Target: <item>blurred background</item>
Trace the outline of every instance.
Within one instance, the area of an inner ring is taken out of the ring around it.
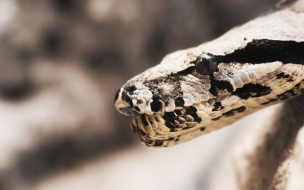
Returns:
[[[203,189],[211,189],[212,184],[225,181],[225,177],[215,182],[214,171],[225,151],[229,151],[238,136],[244,123],[257,122],[254,115],[230,127],[172,148],[159,149],[144,147],[132,132],[129,126],[131,118],[118,114],[113,105],[115,92],[126,80],[152,66],[158,64],[166,54],[176,50],[195,46],[217,37],[232,27],[243,23],[269,10],[277,0],[154,0],[25,0],[0,0],[0,149],[0,190],[51,190],[144,189],[190,190]]]

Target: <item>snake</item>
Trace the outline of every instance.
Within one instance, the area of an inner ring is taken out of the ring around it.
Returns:
[[[133,117],[131,124],[132,129],[143,143],[150,147],[168,147],[182,143],[224,127],[251,113],[270,105],[284,101],[304,93],[304,0],[285,0],[278,3],[268,12],[244,24],[231,29],[219,37],[213,40],[194,47],[174,52],[165,56],[159,64],[137,75],[126,82],[117,92],[115,96],[115,107],[122,114]]]

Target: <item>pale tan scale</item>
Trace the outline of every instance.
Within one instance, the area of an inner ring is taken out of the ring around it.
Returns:
[[[270,79],[272,79],[276,78],[276,76],[275,72],[270,72],[272,73],[268,73],[267,77]]]
[[[194,93],[193,95],[194,99],[194,103],[200,103],[202,101],[201,96],[199,93]]]
[[[255,81],[258,77],[258,75],[252,70],[248,70],[246,71],[248,74],[249,78],[253,81]]]
[[[195,88],[195,92],[199,93],[203,91],[202,85],[197,85]]]
[[[240,71],[238,74],[238,75],[243,83],[243,84],[247,84],[251,82],[251,80],[248,74],[244,71]]]
[[[142,99],[141,98],[142,103],[138,104],[138,108],[139,106],[140,110],[143,110],[143,114],[146,106],[146,101]],[[137,102],[138,102],[138,101],[137,100]]]
[[[260,78],[264,76],[266,73],[262,70],[264,69],[258,68],[254,70],[256,71],[255,72],[258,76],[258,78]]]
[[[175,103],[173,99],[169,98],[168,103],[169,104],[165,107],[165,111],[167,112],[171,112],[175,110]]]
[[[153,112],[150,105],[151,105],[152,100],[150,100],[147,105],[149,106],[146,106],[144,112],[148,115],[152,115],[153,113]]]
[[[160,116],[162,115],[157,114],[156,116],[155,114],[155,119],[158,121],[158,125],[164,125],[165,123],[164,119]]]
[[[293,73],[294,75],[301,76],[303,75],[302,68],[296,68],[294,72]]]
[[[146,121],[150,124],[149,125],[145,125],[144,127],[144,131],[148,134],[154,136],[155,134],[155,132],[153,131],[151,123],[148,121]]]
[[[160,137],[164,139],[167,139],[168,138],[166,134],[166,132],[160,130],[156,128],[155,127],[154,132],[155,134]]]
[[[267,74],[274,71],[274,69],[268,65],[267,64],[263,67],[263,71],[266,75]]]
[[[241,88],[245,85],[244,84],[239,76],[240,75],[234,75],[232,79],[233,86],[235,86],[235,88]]]

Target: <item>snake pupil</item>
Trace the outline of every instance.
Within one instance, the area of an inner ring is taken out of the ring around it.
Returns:
[[[199,57],[195,64],[196,70],[196,71],[202,75],[209,75],[214,73],[217,69],[218,64],[216,59],[213,55],[209,54],[203,54],[203,55]]]

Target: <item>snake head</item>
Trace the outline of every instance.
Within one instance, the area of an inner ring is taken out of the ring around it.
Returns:
[[[158,114],[174,111],[176,107],[180,107],[184,106],[185,101],[182,97],[182,93],[178,76],[174,75],[169,77],[154,79],[156,80],[144,81],[132,80],[119,89],[116,95],[115,106],[119,112],[128,116],[136,116],[140,114],[145,114],[149,115]]]
[[[259,18],[231,30],[219,38],[196,47],[172,53],[165,57],[161,63],[132,78],[118,90],[115,100],[115,105],[119,112],[134,117],[131,126],[133,130],[146,145],[162,147],[170,146],[184,142],[206,133],[219,129],[256,110],[292,97],[304,93],[303,55],[304,49],[303,35],[299,35],[303,30],[298,27],[298,23],[286,20],[287,13],[283,12],[280,14],[271,14]],[[295,14],[293,20],[299,20]]]
[[[115,100],[115,106],[119,112],[128,116],[136,116],[142,114],[150,115],[157,114],[163,114],[167,112],[172,112],[177,109],[181,109],[185,106],[192,106],[193,104],[208,100],[210,95],[209,95],[208,91],[210,87],[209,82],[209,77],[208,73],[213,72],[214,65],[208,64],[208,60],[204,65],[202,60],[211,57],[206,54],[203,59],[201,56],[194,61],[184,64],[178,65],[179,62],[174,62],[174,69],[167,63],[160,64],[142,73],[130,80],[118,90]],[[206,75],[200,75],[197,71],[204,73]]]
[[[210,59],[210,55],[198,53],[196,56],[187,52],[179,52],[175,58],[169,55],[169,61],[163,60],[162,63],[136,76],[128,81],[117,91],[115,99],[115,105],[118,111],[125,115],[134,117],[131,125],[134,131],[147,146],[169,146],[169,144],[164,143],[165,139],[171,139],[175,145],[177,141],[181,142],[187,140],[181,140],[180,134],[190,131],[202,121],[201,116],[198,115],[199,108],[198,107],[203,102],[207,102],[212,95],[209,91],[210,87],[210,73],[212,74],[217,66],[213,64],[214,60]],[[203,131],[204,126],[200,126],[200,131]],[[200,72],[205,74],[200,74]]]

